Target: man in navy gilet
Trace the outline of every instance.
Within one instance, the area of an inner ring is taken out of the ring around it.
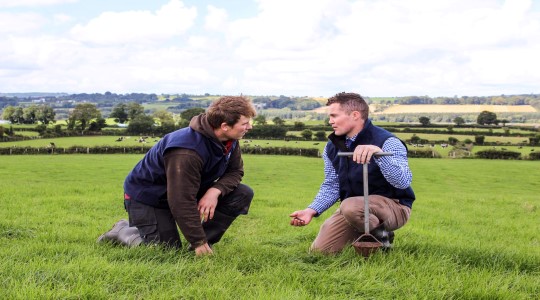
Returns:
[[[255,115],[255,109],[246,97],[222,97],[211,105],[206,112],[193,118],[189,126],[165,135],[138,163],[124,181],[124,203],[130,221],[122,220],[116,223],[111,230],[99,237],[98,241],[109,241],[129,246],[136,246],[140,244],[163,244],[174,247],[181,247],[181,242],[177,226],[196,255],[213,254],[211,245],[218,242],[237,216],[247,213],[253,197],[253,190],[246,185],[240,183],[244,173],[241,153],[238,141],[252,128],[251,120]]]
[[[415,196],[411,187],[412,175],[408,165],[407,150],[405,144],[389,132],[372,124],[368,118],[369,106],[359,94],[351,93],[340,93],[328,99],[329,122],[334,131],[330,136],[323,153],[325,178],[317,194],[312,202],[306,209],[293,212],[290,216],[292,226],[304,226],[310,223],[313,217],[317,217],[341,199],[339,207],[333,215],[324,222],[317,237],[311,246],[311,250],[329,254],[338,252],[358,238],[364,231],[363,169],[361,164],[368,163],[369,203],[370,214],[369,223],[370,233],[380,240],[386,248],[391,247],[394,235],[393,231],[403,226],[408,221]],[[382,152],[393,152],[392,156],[373,157],[373,153]],[[353,152],[353,157],[338,157],[337,152]]]

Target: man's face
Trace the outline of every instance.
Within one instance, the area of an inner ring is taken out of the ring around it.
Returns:
[[[333,129],[336,135],[340,136],[349,134],[357,125],[358,120],[355,120],[355,117],[353,113],[349,114],[342,109],[340,103],[334,103],[328,106],[329,122]]]
[[[227,125],[228,130],[226,131],[226,135],[229,139],[234,140],[238,140],[244,137],[245,134],[251,129],[252,129],[251,118],[245,117],[246,116],[241,116],[237,123],[236,123],[232,126]]]

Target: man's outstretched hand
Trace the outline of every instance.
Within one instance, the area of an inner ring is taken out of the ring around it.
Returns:
[[[290,224],[293,226],[304,226],[310,223],[312,219],[317,213],[316,211],[310,208],[306,208],[306,209],[294,212],[289,215],[292,219],[291,218]]]

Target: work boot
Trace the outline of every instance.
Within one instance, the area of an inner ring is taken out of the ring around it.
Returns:
[[[130,247],[134,247],[138,246],[143,243],[144,243],[144,239],[140,236],[139,230],[135,227],[128,227],[128,226],[123,228],[119,231],[117,241],[121,244]]]
[[[384,224],[380,224],[380,225],[371,230],[370,233],[372,235],[383,244],[382,248],[384,249],[382,250],[388,250],[392,248],[394,239],[394,232],[392,231],[387,231],[384,226]]]
[[[129,227],[129,224],[127,220],[122,219],[115,224],[112,229],[105,233],[100,236],[97,240],[98,244],[106,241],[110,242],[114,244],[119,244],[124,245],[130,247],[134,247],[139,245],[144,242],[143,238],[141,237],[137,228],[135,227]]]
[[[226,231],[236,218],[225,214],[220,212],[216,210],[212,219],[207,220],[209,221],[203,223],[203,226],[206,236],[209,245],[212,245],[220,241],[220,240]]]
[[[98,237],[97,242],[100,243],[108,241],[113,243],[117,241],[119,231],[123,228],[129,226],[128,220],[122,219],[120,221],[116,222],[110,230]]]

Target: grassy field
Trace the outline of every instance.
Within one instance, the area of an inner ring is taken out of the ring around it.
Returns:
[[[338,256],[321,256],[307,251],[321,224],[332,212],[327,212],[307,227],[295,228],[288,225],[288,214],[309,204],[322,180],[322,159],[313,158],[270,156],[245,156],[245,182],[256,191],[250,214],[238,219],[215,249],[216,256],[197,259],[185,249],[179,252],[159,247],[144,247],[132,249],[96,244],[95,239],[118,219],[126,217],[122,207],[122,181],[142,155],[43,155],[39,156],[1,156],[0,172],[0,278],[2,299],[374,299],[536,299],[540,292],[540,208],[540,183],[539,162],[526,161],[448,160],[410,159],[414,177],[413,184],[417,197],[409,224],[396,232],[395,250],[375,255],[366,261],[355,254],[351,247]]]

